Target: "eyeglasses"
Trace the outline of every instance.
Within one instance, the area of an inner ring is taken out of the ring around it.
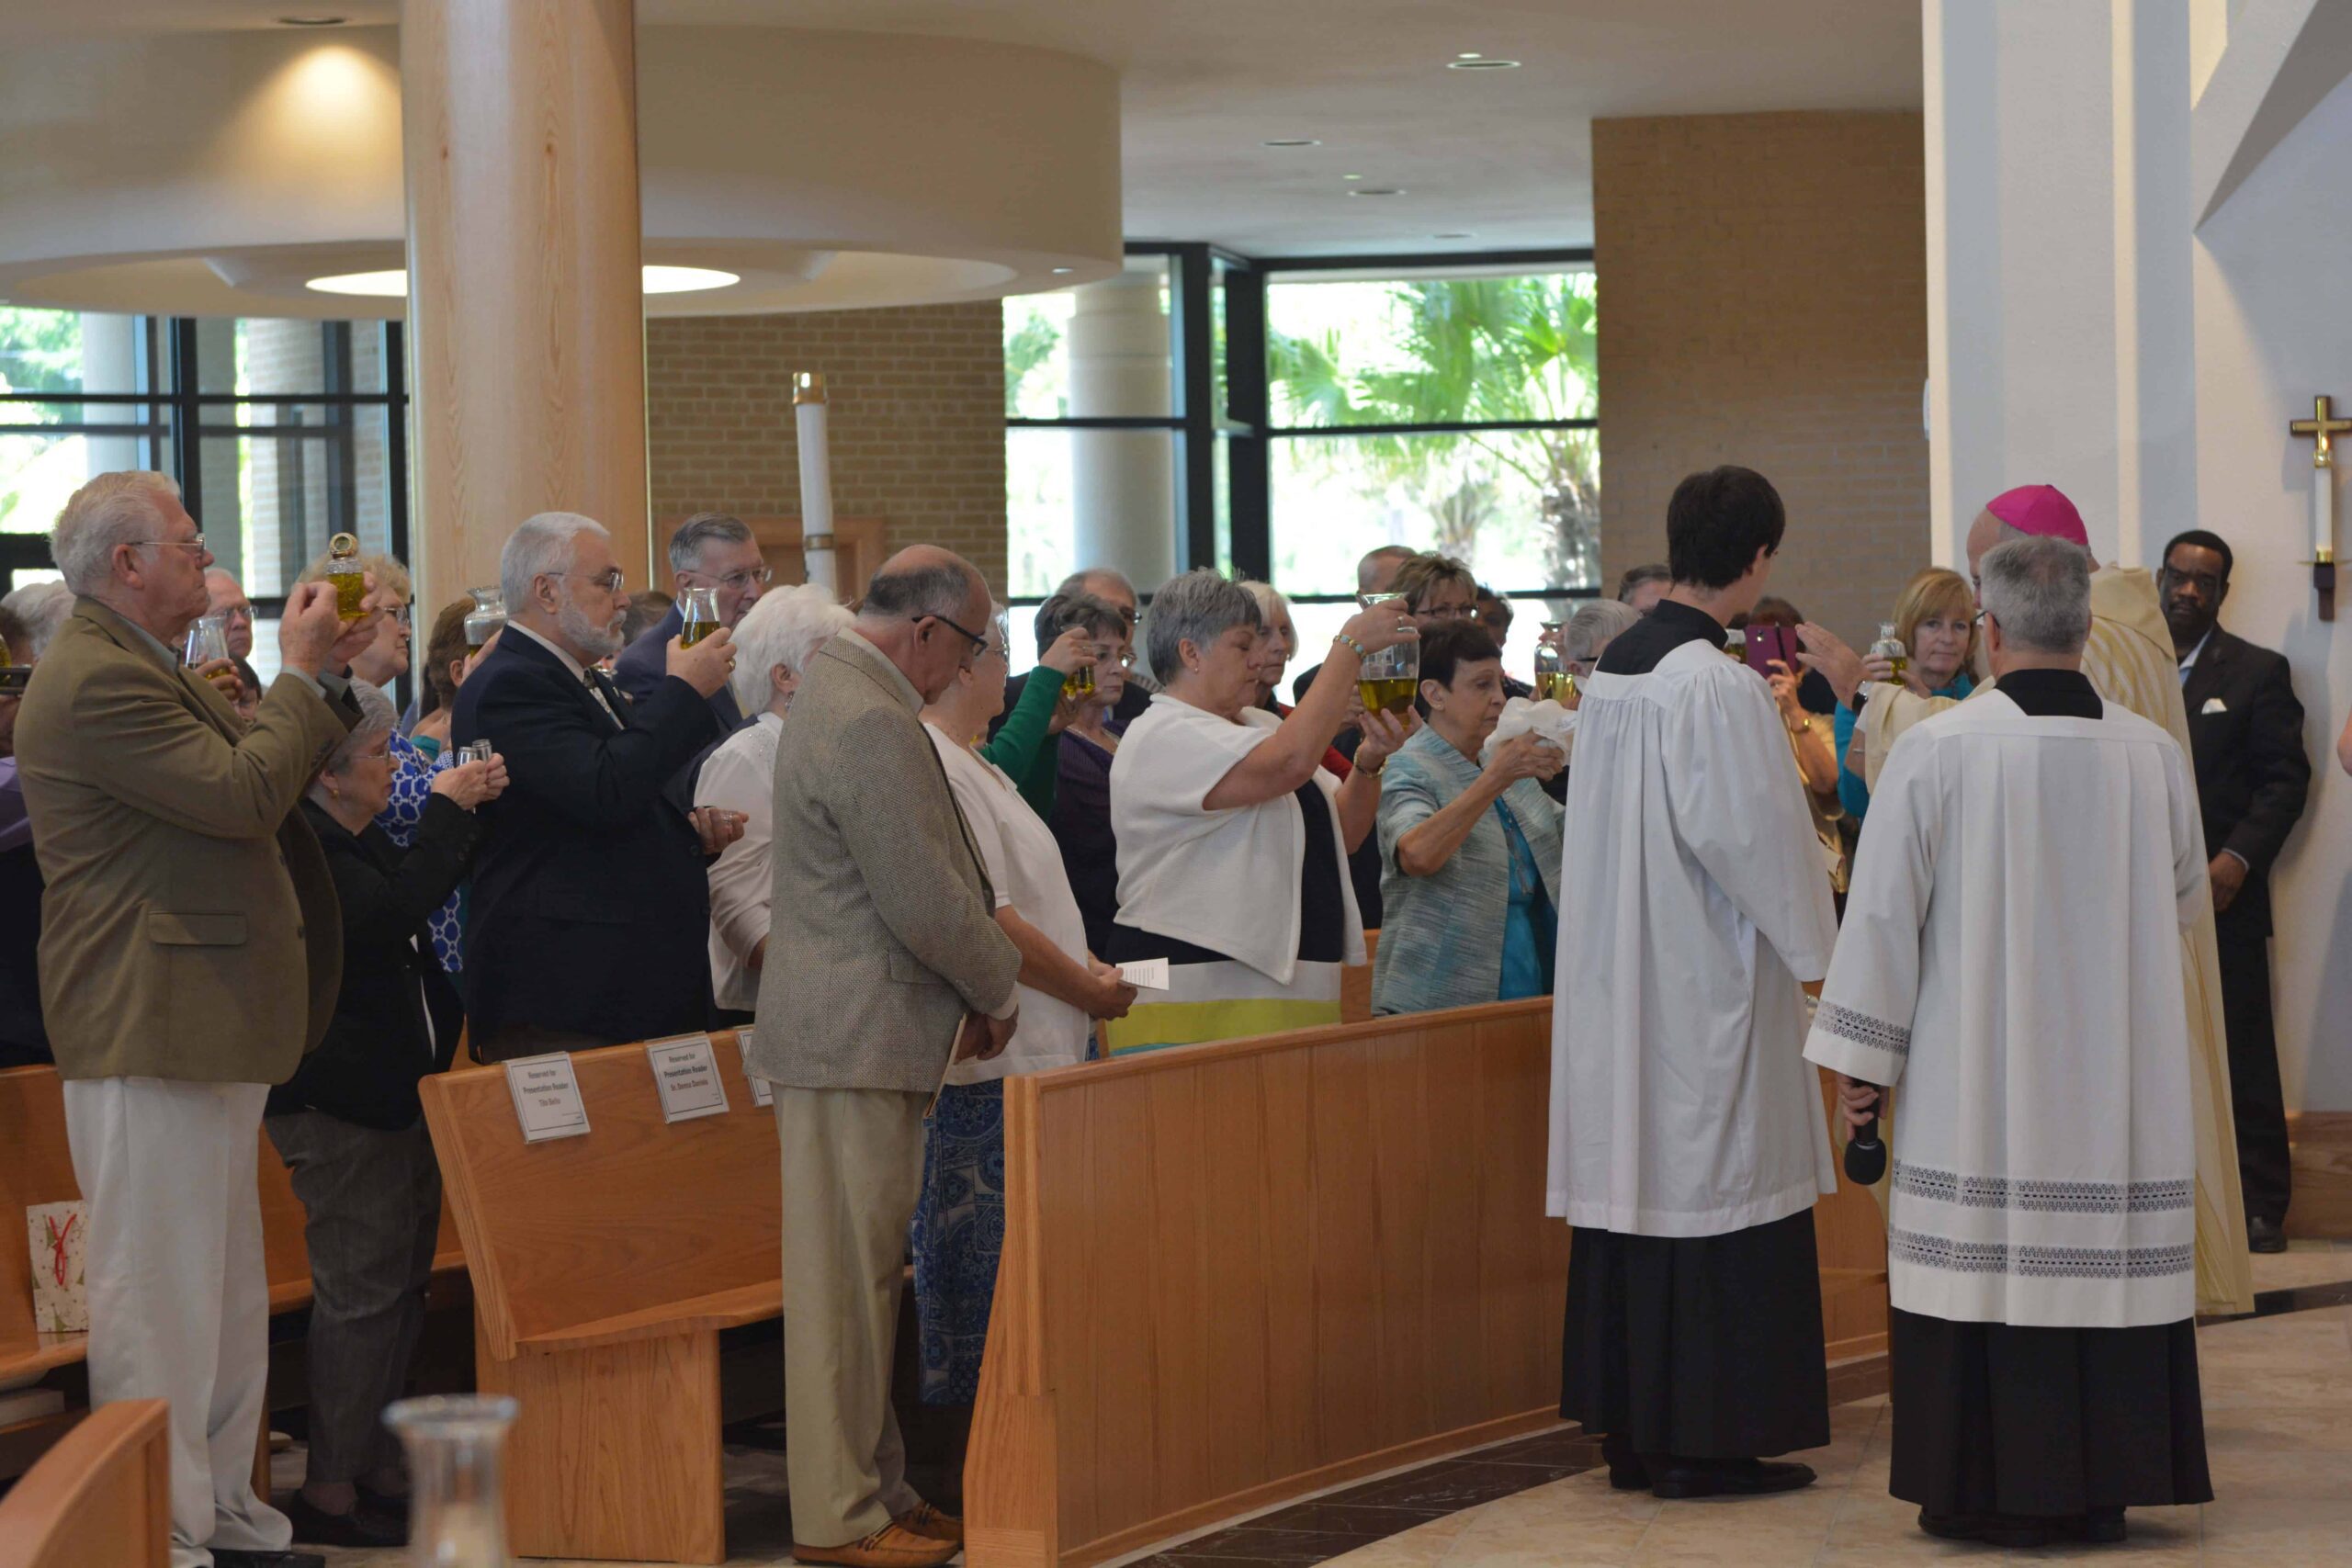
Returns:
[[[1441,621],[1461,619],[1477,621],[1479,614],[1474,606],[1433,606],[1425,608],[1415,608],[1412,612],[1416,616],[1426,619]]]
[[[680,572],[681,576],[703,577],[733,592],[741,593],[754,586],[765,586],[772,582],[774,575],[773,569],[763,565],[755,569],[742,569],[715,577],[698,571]]]
[[[943,615],[911,615],[909,620],[916,624],[928,620],[936,620],[956,631],[972,645],[971,650],[966,653],[962,661],[965,667],[968,668],[980,652],[988,649],[988,639],[983,636],[973,632]]]
[[[254,618],[254,609],[249,601],[239,600],[222,607],[216,613],[227,620],[242,620],[249,622]]]
[[[621,569],[616,567],[599,574],[567,572],[560,575],[573,577],[602,586],[608,593],[618,594],[622,590],[627,578]]]
[[[134,546],[163,545],[175,546],[200,553],[206,550],[206,536],[200,531],[186,539],[154,538],[141,539],[126,542]]]

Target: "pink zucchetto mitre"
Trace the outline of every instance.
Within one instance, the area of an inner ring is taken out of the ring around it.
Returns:
[[[2061,538],[2086,549],[2089,546],[2086,530],[2075,505],[2056,487],[2044,484],[2018,487],[2001,494],[1986,504],[1984,511],[2006,525],[2030,536]]]

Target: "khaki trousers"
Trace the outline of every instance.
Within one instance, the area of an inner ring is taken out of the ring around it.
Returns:
[[[91,1319],[85,1360],[93,1405],[138,1397],[168,1400],[172,1568],[212,1568],[212,1547],[267,1553],[286,1551],[292,1525],[252,1487],[254,1461],[265,1414],[269,1307],[255,1168],[266,1085],[107,1077],[65,1081],[63,1098],[70,1148],[89,1224],[85,1275]]]
[[[923,1094],[877,1089],[801,1089],[777,1085],[773,1091],[782,1154],[782,1257],[787,1464],[794,1540],[813,1547],[835,1547],[870,1535],[921,1501],[904,1479],[904,1447],[889,1394],[910,1227],[921,1189],[925,1138]]]

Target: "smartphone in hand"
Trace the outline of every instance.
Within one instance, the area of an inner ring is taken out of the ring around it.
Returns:
[[[1778,660],[1792,672],[1801,669],[1796,660],[1793,637],[1786,629],[1775,625],[1751,623],[1745,630],[1745,661],[1758,673],[1769,677],[1773,672],[1772,662]]]

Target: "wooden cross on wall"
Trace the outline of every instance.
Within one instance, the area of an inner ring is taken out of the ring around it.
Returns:
[[[2352,433],[2352,420],[2332,417],[2332,399],[2325,394],[2315,397],[2313,419],[2290,421],[2290,434],[2314,441],[2312,513],[2313,585],[2318,596],[2318,617],[2324,622],[2335,619],[2334,436]]]

